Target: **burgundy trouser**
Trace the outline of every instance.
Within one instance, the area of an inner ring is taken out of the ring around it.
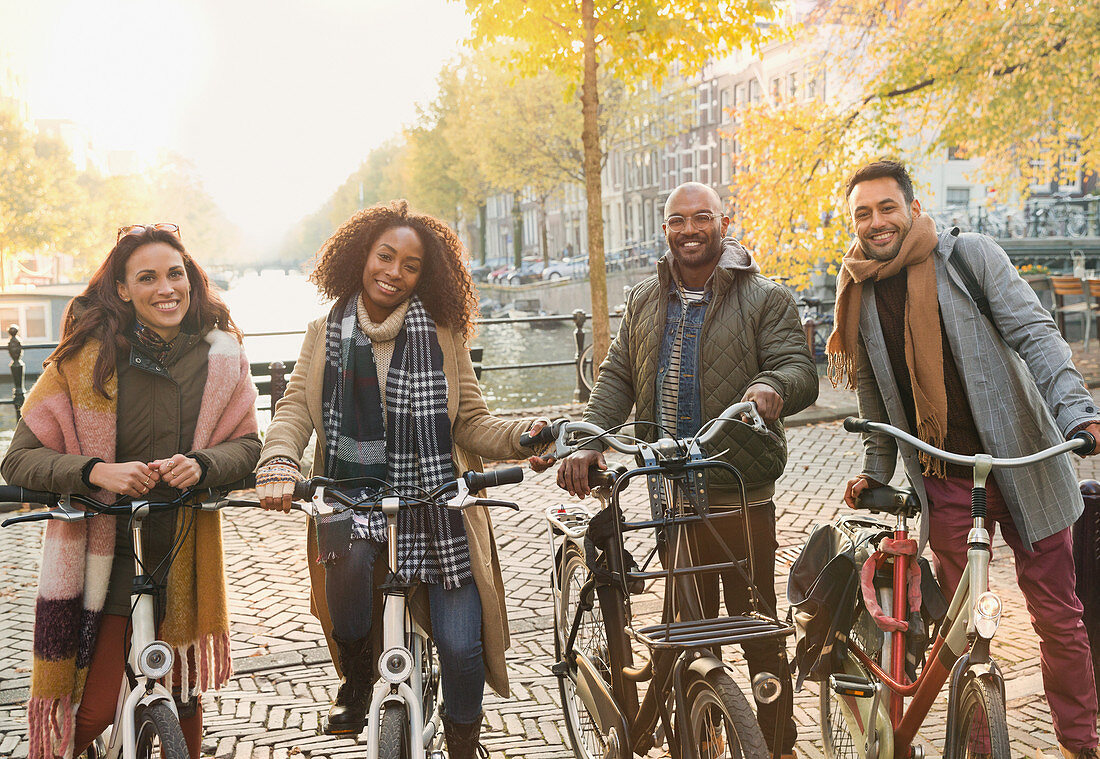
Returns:
[[[1001,493],[991,478],[988,482],[988,511],[987,526],[992,536],[999,524],[1004,540],[1014,552],[1017,578],[1034,628],[1039,638],[1042,676],[1056,736],[1062,745],[1075,752],[1097,745],[1097,699],[1090,648],[1082,617],[1082,605],[1075,593],[1075,570],[1072,552],[1072,534],[1069,528],[1034,543],[1030,551],[1026,550]],[[972,481],[968,476],[939,479],[925,477],[924,482],[931,504],[929,542],[934,554],[936,573],[944,592],[951,597],[966,567],[967,536],[973,525],[970,508]]]
[[[128,617],[117,615],[104,615],[98,632],[84,692],[76,716],[74,756],[79,756],[95,738],[114,722],[116,706],[124,671],[124,645],[128,646]],[[202,711],[200,702],[191,716],[181,718],[180,723],[192,759],[200,759],[202,728]]]

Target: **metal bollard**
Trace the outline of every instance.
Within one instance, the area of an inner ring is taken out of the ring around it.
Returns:
[[[1073,553],[1076,570],[1076,592],[1083,605],[1083,620],[1091,647],[1095,681],[1100,682],[1100,482],[1090,479],[1079,482],[1085,508],[1082,515],[1073,527]]]
[[[475,373],[475,377],[480,380],[482,369],[484,347],[480,346],[471,346],[470,351],[471,362],[472,362]]]
[[[276,405],[286,392],[287,382],[284,363],[280,361],[276,361],[269,365],[271,412],[274,413]]]
[[[585,337],[584,326],[587,318],[585,312],[581,309],[575,309],[572,314],[575,325],[575,330],[574,334],[576,346],[575,358],[576,364],[576,381],[573,399],[575,403],[585,403],[589,400],[590,392],[583,379],[583,368],[581,360],[585,347]]]

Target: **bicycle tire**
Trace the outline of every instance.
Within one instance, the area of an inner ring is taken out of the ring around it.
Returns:
[[[723,756],[732,759],[766,759],[771,756],[753,710],[741,690],[725,671],[715,671],[706,676],[697,676],[687,684],[686,719],[677,719],[680,724],[679,739],[698,747],[700,759],[718,759]]]
[[[575,683],[570,675],[559,677],[559,693],[570,745],[577,759],[602,759],[607,753],[607,741],[600,731],[598,725],[577,693]],[[555,614],[555,657],[560,663],[576,611],[579,592],[587,577],[587,567],[579,550],[572,543],[565,549],[559,578],[560,588],[559,604]],[[595,604],[591,611],[583,615],[573,649],[588,656],[603,674],[610,687],[610,668],[608,662],[605,628],[599,606]]]
[[[409,726],[404,703],[384,703],[380,720],[378,753],[379,759],[407,759],[411,756],[409,744]]]
[[[996,759],[1009,759],[1011,753],[1005,706],[1000,689],[989,675],[978,675],[967,680],[960,695],[957,724],[955,734],[953,756],[944,759],[965,759],[980,756]]]
[[[582,352],[579,358],[577,359],[578,363],[580,380],[589,392],[594,386],[593,362],[594,344],[589,344]]]
[[[825,754],[828,759],[861,759],[866,754],[866,736],[860,726],[868,724],[871,704],[870,699],[840,696],[831,689],[826,680],[820,683],[819,705],[821,733]],[[872,742],[872,751],[867,757],[893,756],[893,731],[886,708],[884,694],[878,706],[878,718],[875,723],[876,734]],[[860,676],[874,681],[873,676],[849,651],[845,656],[842,671],[847,674]]]
[[[183,733],[176,714],[167,702],[160,701],[140,708],[135,716],[135,754],[138,759],[189,759],[189,753]]]

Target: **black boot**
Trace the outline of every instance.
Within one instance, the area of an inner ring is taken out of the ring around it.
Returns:
[[[488,759],[489,755],[487,750],[480,744],[479,737],[483,713],[479,714],[474,722],[469,724],[453,723],[445,711],[442,716],[449,759]]]
[[[369,637],[351,641],[344,641],[334,636],[343,677],[340,687],[322,728],[323,733],[331,735],[358,735],[363,729],[366,711],[369,704],[373,682],[373,657]]]

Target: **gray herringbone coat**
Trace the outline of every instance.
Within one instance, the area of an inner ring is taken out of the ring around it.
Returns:
[[[989,236],[962,233],[956,242],[949,230],[942,230],[935,255],[937,291],[941,314],[984,450],[998,458],[1026,455],[1062,441],[1075,426],[1100,416],[1073,362],[1070,349],[1029,285],[1021,279],[1005,253]],[[1061,457],[1025,468],[996,470],[994,475],[1026,547],[1072,525],[1083,511],[1083,504],[1069,457]],[[872,285],[863,288],[860,318],[860,343],[857,360],[857,392],[861,416],[909,429],[883,339]],[[893,477],[899,445],[886,435],[866,434],[863,473],[882,483]],[[986,295],[998,330],[981,314],[955,269],[946,265],[950,255],[964,255]],[[920,544],[926,543],[928,532],[928,504],[915,449],[903,442],[900,451],[904,467],[924,506]]]

